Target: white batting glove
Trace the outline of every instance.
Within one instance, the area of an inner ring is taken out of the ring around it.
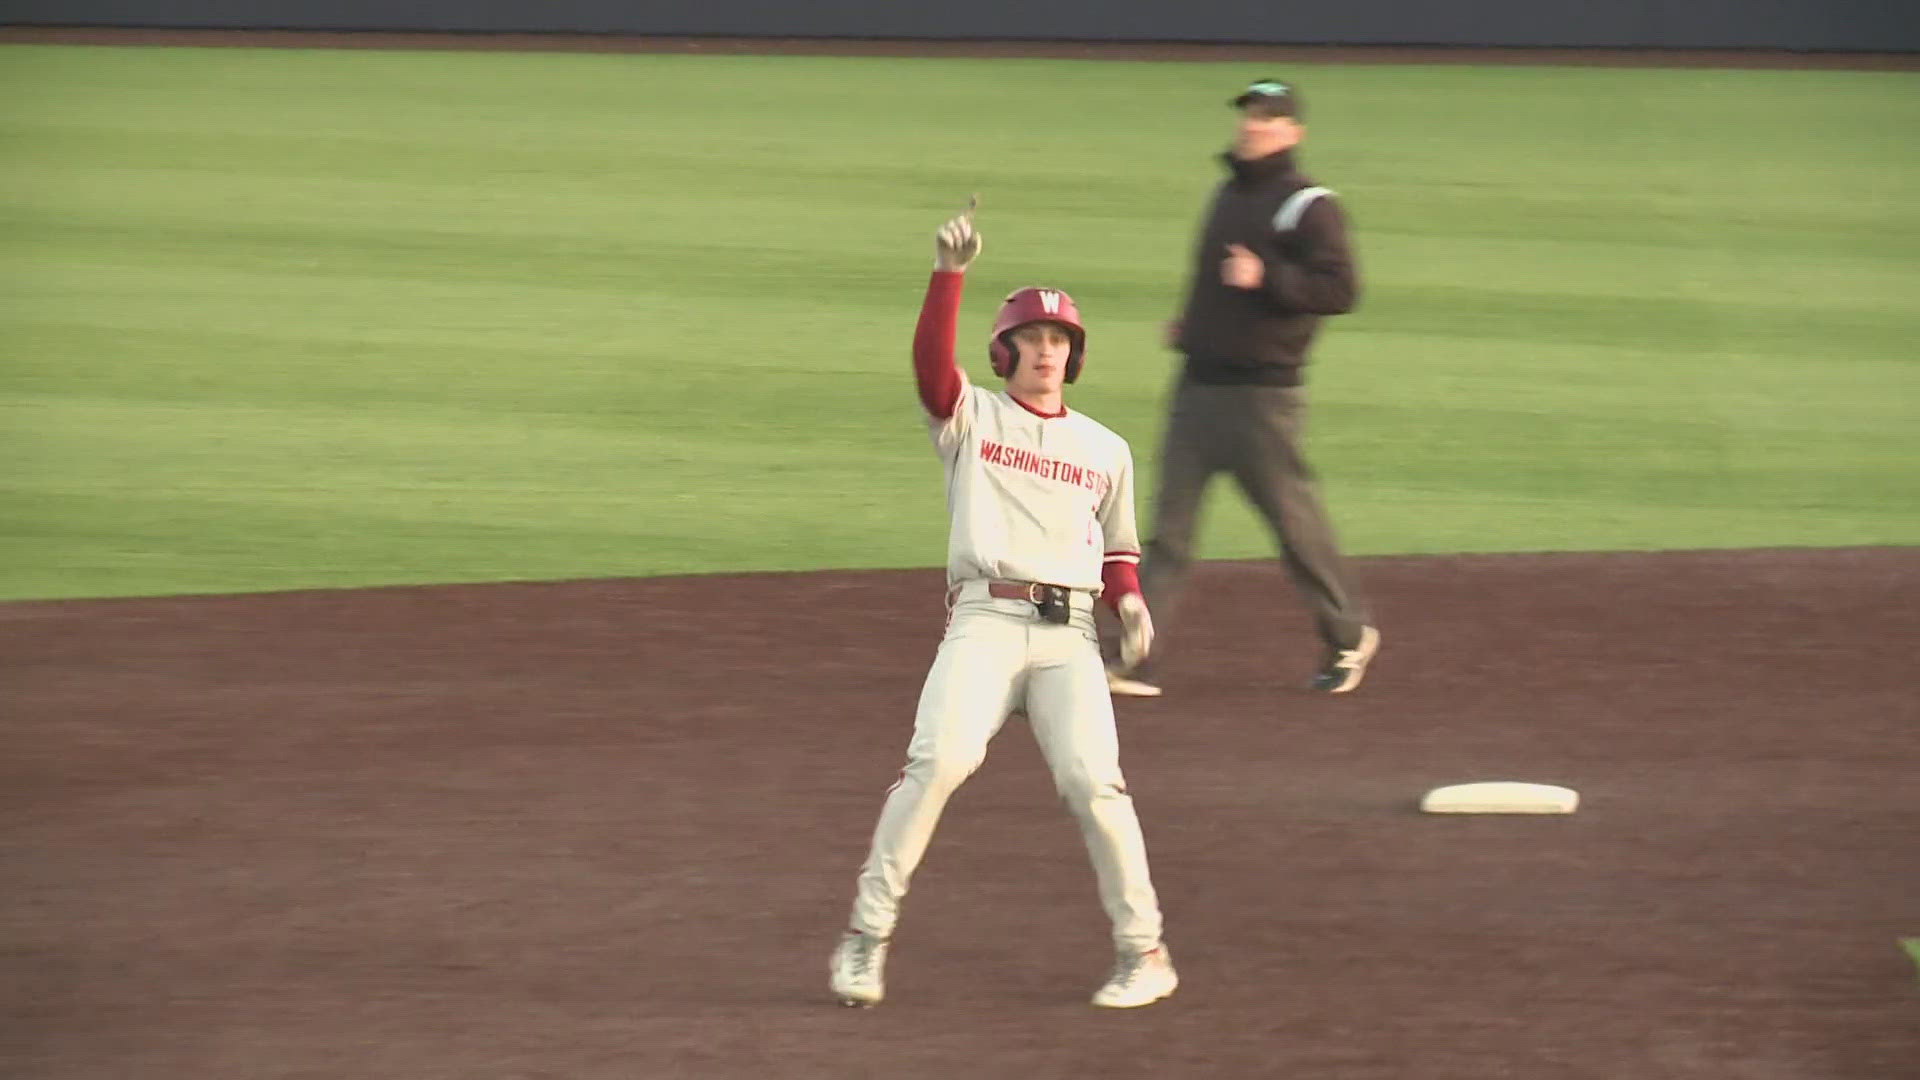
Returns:
[[[1152,620],[1144,599],[1139,593],[1129,593],[1119,599],[1116,609],[1122,628],[1120,643],[1120,657],[1123,668],[1131,669],[1146,659],[1150,652],[1154,636]]]
[[[979,255],[983,248],[983,240],[973,223],[973,214],[978,202],[976,196],[964,212],[945,223],[936,233],[935,255],[935,269],[943,271],[964,272],[969,264]]]

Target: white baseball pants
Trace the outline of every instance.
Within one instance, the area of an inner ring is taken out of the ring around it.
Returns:
[[[1162,919],[1149,871],[1143,835],[1119,765],[1114,713],[1097,644],[1091,595],[1073,592],[1071,622],[1061,625],[1040,620],[1031,602],[989,597],[984,580],[960,585],[945,636],[923,686],[905,768],[886,800],[858,881],[851,927],[879,937],[891,937],[903,899],[950,796],[983,762],[989,742],[1013,711],[1025,713],[1063,801],[1078,821],[1096,875],[1100,897],[1119,947],[1146,950],[1161,944]]]

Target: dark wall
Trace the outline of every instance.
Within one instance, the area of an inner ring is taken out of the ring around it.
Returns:
[[[32,25],[349,30],[573,32],[666,35],[1235,42],[1286,44],[1405,44],[1765,49],[1920,52],[1920,4],[1913,0],[1314,0],[967,0],[963,4],[904,0],[0,0],[0,23]]]

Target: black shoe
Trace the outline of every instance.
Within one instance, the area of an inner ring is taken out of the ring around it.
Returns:
[[[1353,648],[1334,651],[1312,682],[1313,689],[1328,693],[1345,693],[1357,688],[1363,679],[1369,664],[1377,653],[1380,645],[1380,632],[1372,626],[1363,626],[1359,643]]]

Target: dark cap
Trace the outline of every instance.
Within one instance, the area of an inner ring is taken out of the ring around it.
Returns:
[[[1234,108],[1243,109],[1251,105],[1258,105],[1263,111],[1275,116],[1299,117],[1304,113],[1296,88],[1290,84],[1276,79],[1264,78],[1251,84],[1230,102]]]

